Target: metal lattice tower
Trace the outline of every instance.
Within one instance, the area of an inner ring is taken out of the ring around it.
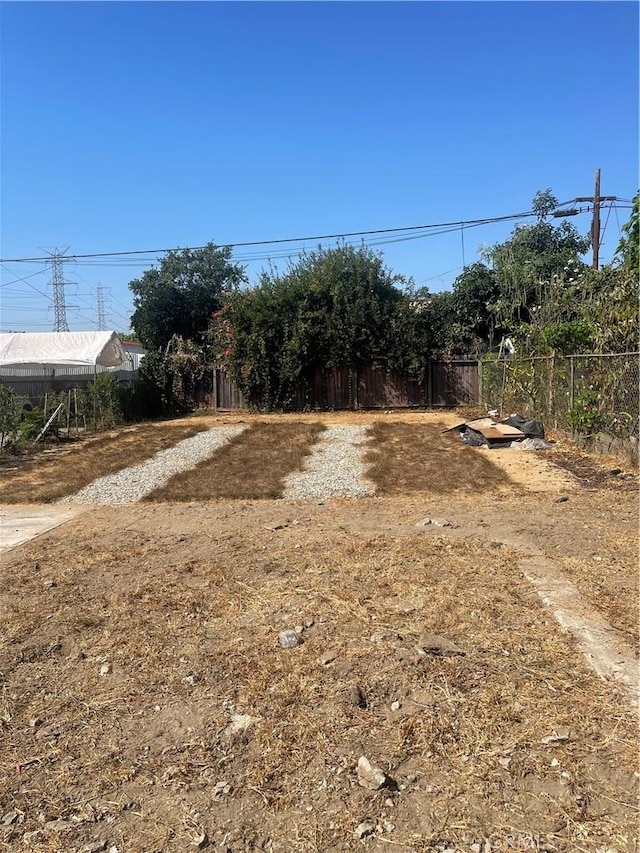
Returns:
[[[66,308],[64,288],[66,283],[64,280],[63,267],[63,256],[66,249],[62,252],[56,249],[52,254],[51,258],[48,262],[52,268],[52,276],[51,283],[53,290],[54,318],[54,332],[68,332],[69,328],[66,316]]]
[[[98,284],[97,289],[97,330],[106,330],[106,317],[104,297],[104,286]]]

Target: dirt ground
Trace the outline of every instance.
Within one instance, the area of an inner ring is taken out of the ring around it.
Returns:
[[[638,728],[633,708],[619,685],[598,679],[572,637],[563,632],[523,575],[523,556],[540,553],[577,585],[587,605],[600,611],[629,645],[637,643],[637,477],[610,473],[615,464],[559,447],[545,454],[440,446],[414,454],[401,433],[455,424],[459,415],[361,413],[320,417],[324,423],[379,423],[380,480],[393,481],[384,459],[392,458],[403,490],[371,498],[319,502],[231,499],[92,508],[75,519],[4,555],[0,583],[0,850],[133,853],[206,849],[225,851],[503,851],[638,851]],[[359,785],[356,766],[363,755],[385,773],[384,786],[374,791]],[[298,629],[299,645],[282,649],[277,638],[284,629]],[[439,648],[423,634],[436,635],[456,645]],[[426,518],[449,521],[451,528],[422,523]],[[252,419],[224,415],[224,423]]]

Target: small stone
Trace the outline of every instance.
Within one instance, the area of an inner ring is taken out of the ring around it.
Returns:
[[[279,645],[283,648],[293,648],[300,644],[300,638],[296,631],[288,629],[279,633]]]
[[[354,833],[357,838],[362,839],[368,837],[374,833],[374,826],[369,822],[362,822],[355,828]]]
[[[454,528],[458,526],[457,524],[446,519],[440,518],[424,518],[415,525],[421,527],[429,526],[433,526],[443,528]]]
[[[609,473],[613,476],[617,476],[621,474],[622,473],[622,469],[618,467],[616,467],[611,469]]]
[[[56,581],[52,579],[48,579],[43,582],[43,587],[46,591],[47,590],[51,589],[57,586],[57,585]]]
[[[306,629],[311,628],[315,624],[315,620],[312,618],[308,618],[304,620],[304,625]]]
[[[231,721],[227,729],[228,734],[235,735],[247,731],[255,723],[256,718],[246,714],[233,714],[231,717]]]
[[[400,702],[399,701],[396,701],[392,702],[390,707],[393,712],[400,710],[401,706]]]
[[[512,761],[512,759],[508,757],[498,758],[498,764],[506,770],[508,770],[510,765]]]
[[[387,784],[387,776],[380,768],[373,766],[365,756],[361,756],[358,761],[357,768],[357,774],[358,782],[361,786],[370,790],[378,790]]]
[[[1,822],[6,826],[9,826],[15,822],[18,818],[18,814],[17,810],[13,809],[2,816]]]
[[[44,829],[52,832],[61,833],[69,830],[74,828],[75,824],[71,822],[59,819],[45,822]]]
[[[560,504],[568,501],[570,499],[566,496],[560,496],[559,498],[555,500],[556,505],[557,504]]]
[[[195,685],[199,680],[198,676],[194,674],[190,674],[181,680],[185,683],[191,686],[195,686]]]
[[[464,650],[451,641],[443,637],[437,635],[424,633],[420,635],[417,646],[419,651],[429,654],[439,656],[454,656],[459,655],[463,656],[466,654]]]
[[[323,666],[327,666],[336,660],[337,656],[337,651],[331,651],[327,652],[320,656],[319,661]]]
[[[295,633],[298,635],[302,634],[304,630],[304,626],[300,624],[301,625],[296,625],[294,628]]]
[[[386,833],[390,833],[394,832],[395,828],[395,824],[385,819],[381,823],[383,831]]]
[[[190,845],[198,849],[202,849],[206,848],[209,844],[209,839],[207,834],[204,832],[194,837]]]
[[[112,665],[109,663],[104,663],[100,668],[100,675],[102,676],[106,676],[112,673]]]
[[[387,808],[394,808],[394,803],[392,799],[390,798],[386,798],[388,799],[385,799],[384,803]]]

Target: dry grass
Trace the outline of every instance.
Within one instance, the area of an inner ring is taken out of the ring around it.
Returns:
[[[85,518],[12,554],[0,582],[4,637],[0,662],[6,685],[0,709],[4,722],[0,801],[19,810],[20,822],[3,828],[6,850],[40,853],[75,849],[96,838],[133,851],[184,851],[196,833],[205,830],[214,845],[233,850],[330,851],[360,848],[352,833],[359,821],[392,822],[396,829],[368,842],[371,850],[468,850],[470,844],[492,838],[494,850],[542,849],[549,842],[559,851],[634,850],[637,814],[633,773],[637,752],[637,725],[614,687],[600,682],[539,603],[517,569],[517,554],[473,540],[458,541],[413,533],[406,536],[348,532],[342,511],[309,506],[302,517],[264,528],[277,509],[230,505],[117,508],[95,514],[91,528]],[[464,648],[465,657],[412,659],[416,639],[423,630],[444,635]],[[367,792],[356,784],[355,764],[364,753],[399,784],[400,791]],[[297,649],[279,649],[278,632],[313,619]],[[229,726],[234,712],[253,718],[247,731],[233,735]],[[570,728],[570,740],[550,746],[541,741],[562,727]],[[64,832],[43,826],[40,816],[70,821]],[[352,704],[348,692],[358,684],[366,698],[366,709]],[[332,649],[336,661],[324,667],[317,658]],[[108,676],[98,675],[104,660],[114,668]],[[388,633],[380,642],[370,639],[380,629]],[[29,848],[21,838],[33,830]],[[230,786],[216,794],[218,781]]]
[[[442,433],[442,427],[430,424],[399,423],[376,423],[371,429],[374,444],[367,454],[367,461],[371,466],[366,476],[375,483],[379,494],[394,495],[416,492],[447,493],[481,492],[506,485],[509,481],[504,473],[487,459],[483,452],[468,447],[461,442],[457,433]]]
[[[152,457],[156,453],[200,432],[209,426],[200,419],[142,424],[115,430],[107,434],[78,441],[73,444],[37,455],[12,468],[3,470],[0,485],[0,504],[49,502],[73,494],[99,477],[111,474]]]
[[[285,475],[302,467],[303,460],[325,427],[319,423],[270,423],[258,422],[233,439],[218,452],[195,468],[173,477],[167,485],[145,497],[147,501],[179,501],[210,500],[220,498],[253,499],[278,498],[283,493]]]

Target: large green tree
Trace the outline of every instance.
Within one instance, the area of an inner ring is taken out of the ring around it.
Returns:
[[[566,222],[558,226],[547,221],[547,217],[558,204],[550,189],[537,194],[533,202],[533,208],[538,220],[532,224],[518,225],[506,241],[482,251],[493,272],[500,292],[492,304],[496,325],[512,333],[520,323],[530,323],[534,314],[547,299],[547,292],[552,283],[556,289],[559,281],[573,286],[587,266],[580,259],[590,246],[590,238],[581,236],[574,226]]]
[[[289,406],[300,383],[309,378],[315,367],[380,365],[391,366],[400,345],[398,337],[397,308],[404,298],[399,287],[405,281],[385,267],[381,256],[365,247],[355,248],[345,245],[329,249],[322,248],[306,254],[283,274],[264,272],[259,285],[253,290],[232,295],[216,319],[213,330],[219,356],[224,360],[231,375],[250,399],[268,409]]]
[[[227,248],[219,248],[212,242],[204,247],[193,250],[171,251],[160,261],[160,265],[144,272],[141,278],[131,281],[129,287],[134,296],[134,312],[131,319],[131,325],[142,343],[149,348],[155,350],[164,348],[174,335],[193,341],[203,342],[213,314],[222,307],[224,293],[236,291],[245,278],[244,267],[231,262],[231,251]]]

